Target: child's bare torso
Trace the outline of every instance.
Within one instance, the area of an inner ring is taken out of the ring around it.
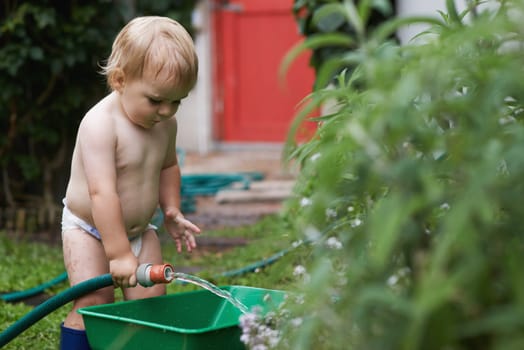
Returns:
[[[128,235],[133,236],[144,232],[158,204],[159,196],[159,184],[160,172],[166,165],[166,159],[173,159],[172,153],[176,153],[175,141],[176,133],[176,122],[174,118],[156,125],[149,129],[145,129],[134,124],[122,114],[121,109],[117,107],[114,95],[110,95],[97,104],[84,118],[96,118],[101,131],[110,128],[114,134],[114,145],[106,152],[112,152],[114,156],[110,165],[106,157],[100,157],[100,166],[112,166],[116,171],[116,181],[111,179],[106,180],[113,183],[119,197],[125,227]],[[97,135],[83,135],[80,127],[72,159],[71,174],[66,193],[66,203],[69,209],[77,216],[94,226],[91,210],[91,201],[83,162],[84,152],[90,152],[79,147],[78,139],[82,137],[96,137]]]

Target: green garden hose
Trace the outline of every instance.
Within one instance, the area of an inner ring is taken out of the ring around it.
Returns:
[[[242,189],[249,189],[250,183],[252,181],[262,180],[264,176],[262,173],[256,172],[242,172],[238,173],[220,173],[194,174],[182,175],[181,186],[181,191],[182,195],[214,195],[220,190],[234,183],[239,182],[243,184]]]
[[[21,291],[17,291],[9,293],[0,294],[0,300],[8,302],[14,302],[26,299],[44,292],[45,290],[50,288],[60,283],[65,282],[68,278],[67,272],[64,272],[55,278],[40,285],[26,290]]]
[[[62,306],[84,295],[99,289],[113,285],[111,274],[106,274],[84,281],[58,294],[39,305],[32,310],[1,333],[0,334],[0,348],[4,346],[21,333],[38,321],[50,313]]]
[[[227,271],[221,273],[216,277],[232,277],[249,273],[254,272],[258,269],[263,268],[272,264],[289,252],[297,247],[299,245],[288,248],[282,250],[268,258],[259,261],[241,268]]]
[[[245,190],[249,189],[251,181],[258,181],[263,179],[264,175],[259,172],[240,172],[236,173],[207,173],[182,175],[181,184],[181,193],[182,199],[181,208],[184,213],[192,213],[196,212],[196,203],[195,196],[210,196],[214,195],[219,191],[230,186],[234,183],[242,183],[242,189]]]

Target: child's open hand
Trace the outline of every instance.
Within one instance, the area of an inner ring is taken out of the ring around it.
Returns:
[[[196,243],[195,239],[194,234],[199,234],[201,231],[197,226],[185,218],[179,211],[175,210],[168,210],[164,213],[165,217],[164,220],[164,224],[167,230],[175,241],[177,247],[177,251],[180,252],[182,251],[182,244],[185,243],[186,248],[189,253],[196,247]]]

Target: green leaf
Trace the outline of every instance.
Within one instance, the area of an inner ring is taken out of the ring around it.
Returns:
[[[279,68],[279,75],[280,79],[284,78],[285,74],[295,59],[301,54],[309,50],[316,49],[323,47],[334,46],[349,47],[355,42],[350,36],[338,33],[328,33],[326,34],[317,34],[308,38],[307,39],[296,44],[286,53]]]
[[[397,244],[406,238],[406,224],[409,220],[413,204],[402,195],[396,194],[387,197],[377,203],[376,207],[369,219],[369,225],[370,239],[374,247],[370,255],[370,264],[382,270],[389,264],[394,255],[393,253]]]
[[[354,2],[350,0],[344,0],[344,4],[345,12],[349,22],[355,30],[357,34],[358,37],[363,37],[365,30],[365,26],[363,20],[359,15],[358,9],[355,6]]]
[[[322,6],[313,13],[312,23],[322,32],[334,32],[347,21],[347,19],[344,14],[344,7],[340,4],[331,3]]]
[[[387,16],[391,15],[393,11],[391,4],[391,1],[387,0],[371,0],[372,8],[373,8],[379,11],[382,15]]]
[[[32,47],[29,51],[29,55],[33,60],[38,61],[42,60],[44,57],[44,51],[39,47]]]
[[[352,51],[354,52],[349,52],[340,57],[336,57],[328,60],[324,62],[318,71],[317,76],[315,83],[315,89],[319,89],[323,88],[327,86],[332,82],[334,77],[338,71],[351,67],[351,76],[353,75],[353,71],[357,68],[360,63],[362,63],[365,58],[364,54],[360,51]],[[349,74],[346,70],[346,74],[350,75]]]
[[[501,333],[516,331],[524,326],[524,309],[508,305],[502,305],[491,310],[487,310],[482,318],[474,320],[463,325],[458,331],[461,335],[469,337],[474,336],[481,336],[482,334],[494,332]]]
[[[449,17],[453,23],[458,24],[462,24],[461,19],[457,11],[454,0],[446,0],[446,8],[449,15]]]

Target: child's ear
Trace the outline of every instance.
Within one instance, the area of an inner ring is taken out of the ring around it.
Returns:
[[[122,92],[123,89],[125,85],[125,75],[122,69],[118,68],[116,68],[113,72],[110,78],[110,85],[113,90],[120,92]]]

